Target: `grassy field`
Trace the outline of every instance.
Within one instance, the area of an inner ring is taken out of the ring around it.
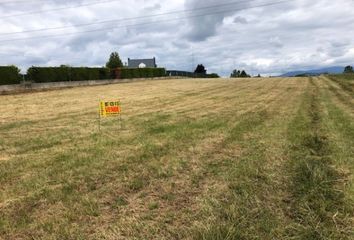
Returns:
[[[323,76],[314,78],[223,79],[205,80],[194,79],[142,82],[94,87],[87,87],[21,95],[0,96],[0,239],[196,239],[354,239],[354,78],[335,76]],[[99,99],[109,99],[121,98],[124,113],[121,130],[117,119],[104,119],[99,133],[97,116]]]

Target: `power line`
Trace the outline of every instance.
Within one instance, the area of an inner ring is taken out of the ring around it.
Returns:
[[[42,39],[60,37],[64,36],[80,34],[85,33],[101,32],[103,31],[121,28],[132,27],[148,25],[161,22],[161,20],[157,21],[151,22],[136,24],[126,25],[122,25],[115,27],[103,28],[91,30],[77,32],[69,33],[57,34],[41,36],[36,37],[16,38],[10,39],[0,40],[0,42],[21,41],[21,40]],[[205,14],[195,15],[191,16],[181,17],[173,19],[168,19],[162,21],[164,22],[169,22],[178,20],[182,20],[190,18],[196,18],[205,16],[216,15],[224,13],[238,11],[256,8],[276,5],[292,1],[294,0],[283,0],[285,1],[281,1],[265,4],[249,7],[240,8],[224,10],[223,11],[213,12]]]
[[[95,5],[102,4],[120,1],[118,0],[107,0],[103,1],[99,1],[83,4],[72,6],[66,7],[56,8],[45,10],[35,11],[24,13],[12,15],[9,15],[0,17],[0,19],[5,19],[14,17],[25,16],[29,15],[45,13],[50,12],[60,11],[69,9],[78,8]]]
[[[237,50],[242,52],[242,49],[244,49],[248,47],[248,45],[255,45],[255,44],[259,47],[265,47],[269,46],[270,43],[269,43],[262,41],[258,41],[256,42],[241,42],[237,43],[238,48],[237,49],[233,49],[233,51]],[[43,61],[52,62],[65,61],[65,63],[69,63],[68,60],[71,61],[70,65],[75,63],[71,60],[82,60],[84,59],[80,57],[74,58],[70,58],[70,59],[63,57],[48,57],[50,58],[44,56]],[[232,43],[230,44],[224,44],[221,46],[213,46],[207,48],[209,49],[227,48],[232,47],[236,45]],[[181,65],[178,65],[179,68],[183,68],[187,70],[190,70],[191,66],[190,64],[185,64]],[[198,51],[204,49],[204,46],[200,46],[202,47],[193,48],[193,50],[197,50]],[[196,59],[194,59],[192,68],[194,69],[195,68],[194,64]],[[190,50],[184,49],[184,51],[188,51]],[[25,57],[29,57],[27,56],[22,56]],[[13,56],[13,54],[10,55]],[[19,53],[18,56],[20,55]]]
[[[272,44],[269,42],[262,41],[258,42],[251,42],[247,41],[245,42],[237,42],[237,46],[240,47],[240,46],[253,45],[257,43],[257,46],[268,46]],[[208,46],[208,50],[210,50],[222,48],[235,46],[235,43],[231,43],[227,44],[219,45],[215,44],[214,46]],[[29,56],[19,52],[17,53],[4,53],[0,52],[0,55],[15,57],[29,57]],[[199,52],[205,48],[205,46],[201,46],[199,47],[192,47],[192,53],[193,52],[190,56],[195,60],[195,56],[194,52]],[[67,58],[63,57],[61,58],[55,57],[51,60],[67,60]],[[78,57],[74,58],[70,57],[70,60],[81,60],[82,58],[83,57]],[[228,33],[233,33],[238,31],[228,31]],[[191,51],[190,49],[185,49],[185,51]]]
[[[258,0],[247,0],[243,1],[235,1],[227,3],[215,5],[209,5],[205,7],[189,9],[184,10],[174,11],[163,13],[150,15],[146,15],[144,16],[127,18],[115,19],[100,21],[89,23],[78,24],[69,26],[55,27],[38,29],[21,31],[15,32],[4,33],[0,33],[0,36],[5,35],[10,35],[26,33],[34,32],[38,32],[52,30],[57,30],[70,28],[79,27],[89,26],[101,24],[110,23],[121,21],[137,20],[142,19],[156,17],[169,15],[182,13],[186,13],[190,12],[203,10],[208,9],[212,9],[218,7],[223,7],[232,5],[252,2]]]
[[[47,0],[29,0],[25,1],[23,0],[21,1],[2,1],[1,0],[0,5],[11,4],[15,4],[19,3],[26,4],[26,3],[31,4],[33,2],[42,2]]]

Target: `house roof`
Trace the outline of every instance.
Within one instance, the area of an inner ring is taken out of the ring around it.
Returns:
[[[139,68],[139,65],[143,64],[148,68],[156,68],[156,60],[155,58],[149,59],[132,59],[128,58],[128,67],[131,68]]]

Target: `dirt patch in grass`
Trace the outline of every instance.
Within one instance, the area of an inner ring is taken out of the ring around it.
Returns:
[[[2,154],[0,157],[0,161],[8,161],[10,158],[8,155]]]

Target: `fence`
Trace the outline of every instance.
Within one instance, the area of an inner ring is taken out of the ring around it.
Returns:
[[[19,84],[7,85],[0,85],[0,95],[18,93],[37,91],[43,91],[56,89],[67,88],[77,87],[84,86],[94,86],[101,85],[116,84],[134,82],[140,81],[155,80],[162,80],[171,79],[171,77],[161,77],[157,78],[147,78],[125,79],[103,80],[78,81],[66,82],[59,82],[37,83],[33,83],[27,82]],[[178,77],[172,77],[174,79]]]

